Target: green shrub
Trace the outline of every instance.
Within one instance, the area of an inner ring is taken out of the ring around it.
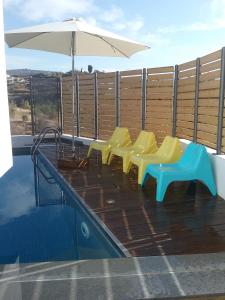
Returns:
[[[22,120],[24,123],[28,121],[28,119],[29,119],[27,115],[23,115],[22,118]]]
[[[23,107],[23,109],[27,109],[28,110],[29,109],[30,111],[30,105],[28,100],[24,100]]]

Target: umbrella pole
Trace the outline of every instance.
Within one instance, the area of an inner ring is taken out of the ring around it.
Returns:
[[[75,116],[75,77],[74,60],[75,53],[74,48],[75,36],[75,32],[72,32],[71,50],[72,62],[72,151],[74,154],[75,150],[75,130],[74,126]]]

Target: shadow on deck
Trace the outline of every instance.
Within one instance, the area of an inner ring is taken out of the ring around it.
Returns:
[[[207,188],[200,183],[194,184],[182,182],[171,184],[168,189],[163,203],[157,203],[155,200],[156,184],[154,179],[150,179],[143,190],[137,185],[137,171],[134,167],[128,176],[122,172],[122,162],[119,158],[114,160],[111,166],[103,166],[101,163],[101,156],[95,151],[90,160],[90,164],[88,168],[84,170],[59,169],[59,171],[86,203],[98,216],[106,225],[117,238],[128,250],[132,256],[145,256],[206,253],[221,252],[225,250],[225,201],[219,197],[212,197]],[[45,147],[41,150],[53,164],[57,166],[54,149]],[[77,151],[81,158],[86,156],[87,150],[87,146],[78,146]],[[70,148],[65,146],[65,156],[71,155]]]

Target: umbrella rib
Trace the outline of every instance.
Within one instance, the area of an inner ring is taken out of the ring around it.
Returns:
[[[128,58],[130,57],[127,55],[118,48],[113,45],[102,37],[96,34],[92,34],[87,32],[83,32],[89,35],[97,37],[102,40],[109,45],[114,49],[121,53],[122,55]]]
[[[43,34],[48,33],[46,32],[42,32],[40,33],[36,34],[38,35],[32,36],[32,37],[19,42],[20,43],[17,43],[11,46],[8,47],[12,48],[15,47],[27,41],[32,40],[32,39],[37,37]]]

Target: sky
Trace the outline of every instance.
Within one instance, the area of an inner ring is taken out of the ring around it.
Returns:
[[[217,50],[225,46],[225,0],[141,0],[111,0],[107,1],[103,0],[3,0],[4,6],[4,26],[6,30],[64,20],[73,17],[79,17],[94,25],[143,43],[152,48],[133,55],[130,59],[124,58],[96,57],[76,57],[75,62],[76,68],[86,70],[90,63],[94,69],[104,71],[125,70],[173,65],[183,63],[197,58]],[[71,58],[64,55],[24,49],[10,49],[6,47],[7,69],[29,68],[39,70],[45,70],[65,72],[71,70]]]

